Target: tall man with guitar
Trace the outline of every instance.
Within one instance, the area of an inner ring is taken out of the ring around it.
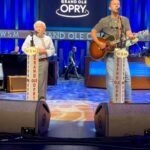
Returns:
[[[114,79],[114,74],[113,76],[115,66],[114,61],[114,54],[113,52],[114,48],[124,48],[125,46],[124,38],[125,39],[127,38],[134,39],[135,37],[131,30],[130,24],[128,18],[119,15],[120,9],[120,1],[118,0],[110,0],[109,7],[110,12],[111,10],[111,15],[103,18],[95,25],[91,32],[91,35],[98,48],[102,50],[106,55],[105,54],[104,58],[106,62],[106,69],[107,75],[106,80],[106,84],[110,100],[110,103],[114,103],[113,95],[114,89],[113,85]],[[125,103],[131,103],[131,80],[129,67],[128,62],[126,57],[125,62]],[[104,33],[104,38],[100,40],[99,39],[97,36],[97,33],[100,32]],[[119,43],[114,41],[118,41],[119,39]],[[113,41],[112,43],[108,41]],[[104,52],[108,51],[107,52],[107,53]]]

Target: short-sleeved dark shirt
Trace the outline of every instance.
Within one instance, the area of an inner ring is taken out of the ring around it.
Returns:
[[[112,16],[108,16],[103,18],[94,26],[93,30],[94,29],[98,32],[102,32],[104,33],[104,37],[109,37],[107,36],[112,35],[115,39],[119,39],[119,30],[118,32],[119,19],[115,19],[110,17]],[[128,18],[121,16],[122,28],[122,38],[125,38],[126,34],[126,31],[131,30],[130,24]]]

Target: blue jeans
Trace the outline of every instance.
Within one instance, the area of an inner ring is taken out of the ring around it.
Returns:
[[[114,56],[113,54],[109,54],[105,57],[106,65],[106,84],[108,92],[109,97],[112,102],[113,100],[113,94],[114,90],[113,83],[114,79],[113,75],[114,71],[113,73],[114,69]],[[127,101],[131,100],[131,78],[130,74],[129,65],[126,57],[125,62],[125,101]]]

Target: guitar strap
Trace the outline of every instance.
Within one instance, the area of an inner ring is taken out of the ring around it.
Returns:
[[[123,29],[122,20],[121,16],[118,16],[118,33],[120,40],[122,37],[122,33]]]
[[[120,41],[120,47],[123,48],[124,47],[123,44],[123,30],[122,17],[120,16],[118,16],[118,33]]]

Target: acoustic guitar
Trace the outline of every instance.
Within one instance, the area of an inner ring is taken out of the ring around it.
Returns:
[[[113,51],[116,46],[116,44],[119,44],[121,42],[125,42],[125,46],[128,48],[129,46],[133,45],[139,41],[139,37],[142,38],[145,36],[146,36],[150,33],[149,32],[148,30],[143,30],[145,31],[141,31],[137,33],[135,33],[136,38],[132,40],[128,39],[122,39],[122,41],[119,40],[121,39],[116,40],[115,41],[113,36],[109,36],[108,38],[98,38],[99,41],[106,44],[106,47],[103,49],[101,49],[93,40],[90,44],[90,48],[89,50],[90,56],[91,56],[93,60],[99,60],[103,58],[107,53],[109,53],[113,52]]]

